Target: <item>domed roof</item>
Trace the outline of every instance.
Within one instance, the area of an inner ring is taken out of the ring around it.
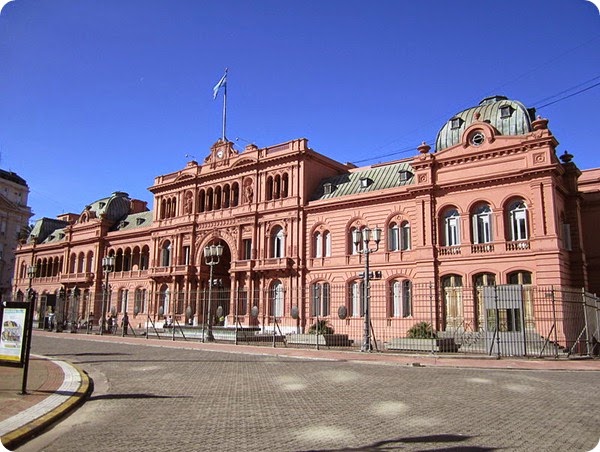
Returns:
[[[95,213],[96,218],[103,217],[109,221],[118,221],[125,217],[129,213],[130,203],[129,195],[124,192],[115,192],[110,196],[96,201],[87,206],[83,212],[90,211]]]
[[[478,120],[486,122],[493,126],[501,135],[522,135],[532,131],[531,123],[534,119],[535,109],[528,109],[521,103],[503,96],[496,95],[482,100],[478,106],[467,109],[458,113],[454,116],[442,127],[437,136],[435,150],[439,151],[450,147],[460,143],[464,131],[473,123]]]

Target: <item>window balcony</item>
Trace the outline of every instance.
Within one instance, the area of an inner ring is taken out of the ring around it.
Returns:
[[[519,241],[512,241],[506,242],[506,251],[518,251],[529,250],[530,248],[530,241],[528,240],[521,240]]]
[[[78,272],[76,273],[69,273],[65,274],[65,273],[61,274],[60,279],[60,283],[91,283],[94,278],[94,273],[90,272]]]
[[[476,254],[489,253],[494,252],[494,245],[491,243],[481,243],[479,244],[475,244],[471,245],[471,254]]]
[[[249,271],[253,269],[255,265],[255,261],[253,260],[236,260],[238,261],[233,261],[231,262],[231,266],[234,271]]]
[[[256,265],[256,270],[261,271],[286,271],[292,268],[293,263],[292,259],[285,257],[280,258],[270,258],[264,259],[259,261],[257,267]]]
[[[439,254],[440,256],[444,256],[461,255],[461,247],[459,246],[443,246],[439,248]]]
[[[129,279],[136,278],[147,277],[148,273],[148,270],[131,270],[127,271],[116,271],[111,273],[110,275],[110,279]]]

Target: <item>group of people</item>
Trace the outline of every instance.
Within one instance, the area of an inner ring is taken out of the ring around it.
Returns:
[[[119,324],[117,315],[114,316],[109,314],[106,320],[106,332],[116,334],[118,330]],[[123,335],[127,335],[129,327],[129,318],[127,313],[125,312],[121,321],[121,324]]]

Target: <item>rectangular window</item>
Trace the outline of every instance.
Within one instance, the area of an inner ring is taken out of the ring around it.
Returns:
[[[183,249],[183,256],[184,260],[183,264],[186,265],[190,265],[190,246],[184,246]]]
[[[242,259],[245,260],[250,260],[252,255],[251,253],[252,251],[252,240],[250,239],[243,239],[242,248]]]

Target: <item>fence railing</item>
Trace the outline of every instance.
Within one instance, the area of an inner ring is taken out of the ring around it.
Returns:
[[[139,335],[167,336],[173,339],[206,340],[206,331],[209,325],[216,340],[299,347],[361,347],[369,330],[372,348],[381,351],[481,354],[504,356],[545,356],[596,355],[600,353],[600,300],[594,295],[572,288],[510,285],[471,287],[437,287],[433,284],[411,285],[408,281],[388,282],[376,280],[370,283],[368,302],[370,323],[366,325],[364,313],[366,304],[361,281],[348,285],[316,284],[291,290],[275,285],[273,290],[235,291],[222,287],[186,292],[149,292],[145,291],[85,293],[76,299],[71,297],[63,301],[51,296],[37,300],[37,326],[49,328],[49,313],[54,314],[53,321],[97,330],[103,305],[107,316],[115,317],[118,325],[123,312],[128,311],[130,327]]]

